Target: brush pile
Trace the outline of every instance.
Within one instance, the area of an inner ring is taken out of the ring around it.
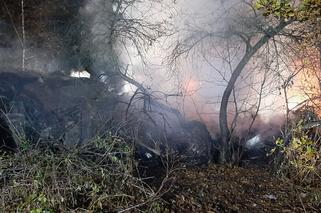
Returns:
[[[103,212],[110,212],[130,210],[135,211],[138,209],[152,212],[161,205],[160,198],[162,193],[166,191],[165,182],[171,180],[165,178],[163,184],[155,190],[149,186],[141,179],[134,176],[135,164],[133,161],[133,147],[129,146],[122,138],[111,135],[106,139],[98,139],[80,148],[71,150],[65,150],[60,146],[48,146],[48,144],[40,144],[36,147],[26,142],[24,149],[20,152],[13,155],[4,154],[0,155],[0,184],[1,188],[0,199],[0,209],[4,212],[98,212],[103,210]]]

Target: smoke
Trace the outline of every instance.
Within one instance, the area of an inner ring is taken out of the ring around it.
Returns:
[[[176,30],[172,37],[164,39],[158,44],[153,45],[147,55],[147,65],[138,60],[132,62],[131,67],[135,78],[145,86],[153,91],[162,91],[157,95],[182,112],[185,118],[199,120],[205,123],[214,135],[219,132],[218,123],[218,116],[221,98],[231,74],[231,67],[235,67],[245,50],[245,43],[234,37],[230,38],[229,34],[224,34],[222,39],[205,39],[193,48],[189,53],[175,61],[174,71],[172,64],[168,64],[172,48],[179,42],[191,42],[197,40],[207,33],[219,33],[227,31],[231,28],[235,30],[244,31],[249,34],[254,33],[256,29],[252,26],[265,20],[252,20],[249,7],[243,1],[231,0],[227,1],[203,0],[198,1],[187,0],[183,1],[176,1],[175,13],[172,19]],[[279,131],[284,119],[284,101],[277,88],[280,83],[277,79],[276,72],[264,74],[268,64],[275,59],[265,57],[266,53],[263,49],[244,71],[236,86],[235,100],[231,97],[229,116],[230,124],[234,120],[235,112],[239,113],[237,120],[236,134],[245,136],[258,106],[260,97],[262,98],[258,117],[252,126],[254,130],[268,135],[275,134]],[[173,94],[181,94],[181,96],[165,96]],[[230,64],[225,61],[231,56]],[[261,81],[265,81],[264,86]]]
[[[59,72],[67,74],[73,69],[78,70],[87,70],[91,72],[93,76],[115,73],[115,62],[117,59],[114,51],[117,47],[112,46],[114,42],[111,31],[113,18],[113,1],[93,0],[76,0],[70,1],[55,0],[38,2],[30,1],[25,1],[25,26],[26,40],[22,42],[21,9],[20,1],[5,1],[1,6],[2,16],[1,14],[0,33],[2,40],[0,52],[1,68],[22,68],[22,49],[24,46],[26,53],[26,69],[41,72],[48,73]]]
[[[66,72],[73,68],[78,68],[77,42],[79,41],[80,29],[81,25],[76,23],[78,6],[75,1],[71,1],[67,4],[62,4],[61,0],[55,0],[48,2],[42,1],[38,2],[26,0],[25,3],[25,27],[26,38],[24,42],[22,38],[21,1],[4,1],[1,5],[1,20],[3,24],[0,27],[0,33],[5,39],[5,45],[0,45],[1,63],[1,68],[22,68],[22,49],[24,48],[26,52],[25,59],[26,69],[41,72],[52,72],[61,71]],[[77,1],[80,5],[82,1]]]
[[[127,67],[126,72],[148,89],[153,97],[179,109],[185,117],[202,121],[207,124],[212,133],[218,133],[218,115],[221,97],[231,74],[230,66],[235,66],[244,51],[244,45],[239,45],[239,40],[227,39],[230,35],[224,35],[223,39],[205,40],[187,56],[175,62],[177,66],[168,63],[172,49],[180,41],[185,41],[190,35],[192,40],[207,33],[218,33],[230,28],[245,30],[251,33],[251,20],[241,21],[239,17],[248,18],[246,13],[248,9],[241,1],[235,0],[224,1],[214,0],[181,0],[175,1],[165,0],[160,4],[151,5],[150,1],[145,1],[123,14],[126,20],[115,26],[116,31],[113,33],[110,26],[115,24],[113,15],[116,9],[112,1],[98,0],[81,0],[69,1],[55,0],[49,2],[44,0],[39,6],[27,0],[26,17],[27,40],[25,45],[26,49],[26,69],[52,73],[57,71],[69,74],[73,70],[87,70],[93,76],[99,76],[103,74],[110,74],[105,82],[118,90],[120,86],[126,92],[133,92],[136,88],[128,83],[124,86],[120,78],[113,75],[118,71],[120,66]],[[0,68],[20,68],[22,59],[20,5],[18,1],[10,2],[1,5],[0,39]],[[230,123],[234,117],[236,108],[241,113],[237,121],[239,135],[251,122],[251,117],[258,104],[258,92],[261,86],[263,65],[260,66],[263,56],[244,71],[237,85],[235,102],[231,98],[230,109]],[[270,125],[271,120],[275,120],[271,112],[277,111],[282,113],[282,104],[274,104],[280,101],[277,90],[273,90],[275,83],[274,75],[270,75],[264,87],[263,100],[261,106],[260,117],[252,127],[256,129]],[[144,20],[143,24],[150,23],[166,23],[173,33],[160,39],[156,36],[162,32],[150,28],[145,31],[129,22],[133,20]],[[138,46],[142,51],[138,53],[134,35],[139,36],[147,33],[149,37],[142,37],[149,45]],[[233,56],[230,64],[226,63],[227,53]],[[136,29],[135,34],[123,34],[130,29]],[[281,123],[282,118],[276,120]]]
[[[97,76],[106,74],[106,72],[115,73],[117,57],[113,45],[115,45],[115,41],[112,35],[112,27],[114,19],[114,15],[113,2],[111,1],[97,0],[93,1],[87,0],[84,5],[80,10],[80,14],[85,22],[86,29],[84,34],[82,37],[82,45],[83,47],[82,52],[88,51],[91,59],[91,69]]]

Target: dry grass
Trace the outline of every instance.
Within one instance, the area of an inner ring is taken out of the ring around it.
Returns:
[[[133,148],[126,143],[122,138],[110,135],[107,139],[97,139],[91,143],[83,147],[72,150],[67,150],[59,148],[44,146],[35,148],[31,146],[27,147],[22,151],[13,155],[4,154],[0,156],[0,183],[1,187],[0,202],[0,206],[1,212],[110,212],[130,210],[132,212],[140,211],[153,212],[161,212],[160,196],[165,191],[164,186],[167,184],[162,184],[161,188],[155,190],[140,179],[133,176]]]

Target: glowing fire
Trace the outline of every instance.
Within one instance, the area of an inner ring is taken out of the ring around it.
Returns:
[[[185,95],[190,96],[194,95],[201,87],[201,83],[197,80],[193,79],[189,79],[189,80],[185,82],[184,87]]]
[[[304,105],[307,106],[312,107],[313,110],[317,115],[321,116],[321,81],[320,83],[321,78],[320,65],[319,67],[320,61],[319,53],[315,54],[311,49],[303,59],[296,61],[295,67],[301,67],[302,71],[295,77],[293,86],[289,90],[288,106],[290,110],[291,109],[299,108]]]

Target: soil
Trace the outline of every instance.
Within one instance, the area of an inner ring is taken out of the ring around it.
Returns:
[[[251,168],[228,167],[216,165],[211,165],[203,168],[186,168],[175,172],[175,182],[170,192],[165,195],[164,198],[168,204],[168,212],[204,212],[208,213],[233,212],[286,212],[290,213],[295,212],[321,212],[321,190],[305,187],[301,187],[293,184],[288,180],[275,178],[266,168],[251,167]]]

